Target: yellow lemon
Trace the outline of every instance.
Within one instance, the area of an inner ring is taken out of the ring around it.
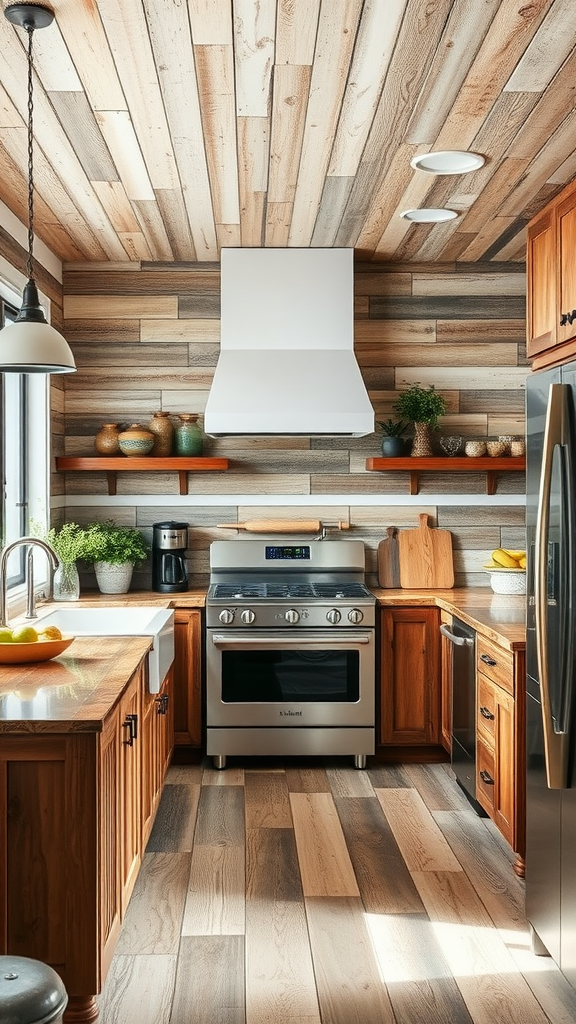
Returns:
[[[0,643],[13,643],[13,637],[12,630],[7,627],[0,629]]]
[[[62,639],[62,634],[60,630],[57,626],[53,625],[49,625],[39,632],[39,638],[47,640],[57,640]]]
[[[17,630],[14,630],[12,635],[14,643],[30,643],[38,641],[38,633],[34,627],[27,625],[21,627]]]

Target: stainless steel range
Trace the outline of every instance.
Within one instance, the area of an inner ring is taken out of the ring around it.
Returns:
[[[207,751],[217,768],[225,768],[227,755],[353,755],[356,767],[365,768],[366,756],[375,750],[375,598],[364,585],[365,555],[362,541],[318,540],[302,543],[279,543],[267,540],[214,541],[210,550],[211,574],[206,606],[207,640]]]

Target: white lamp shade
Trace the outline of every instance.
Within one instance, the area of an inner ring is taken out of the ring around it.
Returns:
[[[4,327],[0,332],[0,372],[43,373],[66,373],[75,371],[76,367],[72,351],[63,336],[47,323],[28,321],[17,321]]]

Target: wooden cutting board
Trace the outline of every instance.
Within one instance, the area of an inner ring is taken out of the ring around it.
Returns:
[[[378,580],[380,588],[396,588],[400,587],[400,577],[399,554],[397,532],[397,528],[393,526],[386,527],[387,537],[383,539],[379,542],[377,551],[378,569]]]
[[[452,538],[449,531],[432,528],[428,525],[429,516],[425,513],[419,515],[420,524],[417,529],[400,531],[398,539],[400,568],[400,586],[405,589],[448,589],[453,587],[454,581]]]

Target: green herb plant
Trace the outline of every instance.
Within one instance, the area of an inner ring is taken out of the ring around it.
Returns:
[[[409,425],[409,422],[404,420],[396,421],[389,419],[386,421],[379,421],[378,424],[385,436],[394,437],[400,437],[404,435]]]
[[[132,527],[122,526],[110,521],[89,523],[85,530],[85,540],[82,558],[89,563],[102,562],[117,564],[130,563],[134,565],[143,561],[149,553],[149,549],[140,531]]]
[[[401,417],[417,423],[428,423],[432,429],[437,429],[439,417],[446,413],[446,403],[444,398],[436,392],[434,384],[425,389],[417,382],[416,382],[400,392],[397,401],[393,407],[394,411]]]
[[[85,529],[73,522],[67,522],[58,528],[52,527],[42,535],[39,524],[31,521],[31,534],[37,536],[49,543],[56,553],[61,563],[66,564],[72,564],[85,557]]]

